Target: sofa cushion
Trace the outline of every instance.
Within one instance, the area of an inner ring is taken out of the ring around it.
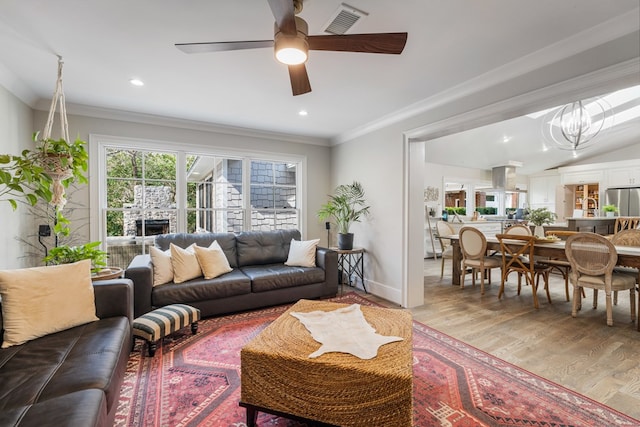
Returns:
[[[108,419],[105,394],[101,390],[95,389],[88,389],[75,392],[62,396],[49,399],[30,405],[22,406],[0,411],[0,426],[29,426],[50,427],[71,426],[94,427],[108,425]]]
[[[236,237],[234,233],[177,233],[175,234],[156,235],[154,242],[155,246],[163,251],[169,249],[171,242],[181,248],[186,248],[194,243],[198,246],[203,247],[209,247],[214,241],[218,242],[226,256],[231,268],[238,268],[237,260]]]
[[[287,260],[284,264],[289,266],[312,267],[316,267],[316,249],[320,239],[313,239],[315,240],[303,241],[292,240],[290,243],[290,248]]]
[[[228,297],[251,293],[251,287],[250,279],[239,270],[233,270],[214,279],[208,279],[200,278],[192,280],[179,284],[171,283],[154,287],[152,293],[152,305],[158,307],[178,303],[186,303],[203,301]]]
[[[74,263],[52,266],[0,271],[0,293],[2,301],[4,336],[2,348],[23,344],[27,341],[89,322],[96,321],[94,292],[91,280],[91,260],[85,260]]]
[[[237,241],[238,265],[241,267],[247,266],[284,263],[288,257],[291,239],[300,240],[300,232],[297,230],[276,230],[278,231],[258,232],[243,232],[237,235],[236,239]]]
[[[323,269],[318,267],[297,267],[287,266],[283,264],[274,264],[251,267],[253,266],[242,267],[241,271],[251,279],[251,287],[253,292],[263,292],[278,289],[324,282],[325,278],[325,273]]]
[[[203,275],[195,251],[195,243],[184,249],[183,249],[173,244],[170,244],[172,266],[173,266],[174,277],[173,281],[176,283],[180,283],[197,278]]]
[[[173,281],[174,275],[170,249],[163,251],[155,247],[150,247],[149,252],[152,264],[153,264],[153,286],[164,284]]]
[[[24,344],[0,350],[0,413],[10,409],[38,403],[81,390],[97,389],[104,393],[108,411],[117,404],[120,381],[126,368],[127,358],[121,355],[129,353],[131,346],[131,327],[126,317],[110,317],[42,337]],[[70,425],[63,423],[59,425]]]
[[[217,241],[215,241],[207,248],[203,248],[198,246],[194,246],[195,253],[202,272],[205,279],[213,279],[225,273],[232,271],[227,259]]]

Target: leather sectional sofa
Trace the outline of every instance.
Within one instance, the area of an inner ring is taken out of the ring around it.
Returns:
[[[133,312],[133,292],[131,280],[116,279],[105,281],[93,282],[97,316],[99,320],[41,337],[25,343],[0,350],[0,426],[43,427],[80,426],[85,427],[102,426],[112,426],[118,405],[118,398],[132,344],[131,327]],[[2,316],[0,310],[0,333],[4,332],[2,328]]]
[[[155,308],[177,303],[188,304],[200,309],[203,317],[211,316],[294,302],[302,298],[311,299],[336,296],[338,287],[338,276],[337,253],[327,248],[316,247],[316,267],[297,267],[284,265],[288,257],[291,239],[300,240],[300,232],[296,230],[279,230],[277,231],[230,233],[185,233],[158,235],[155,239],[155,246],[163,251],[169,249],[171,242],[183,249],[194,243],[202,247],[207,247],[214,241],[218,242],[233,270],[213,279],[197,278],[181,283],[169,283],[153,286],[154,268],[149,254],[136,256],[125,271],[125,276],[134,282],[134,312],[137,317]]]

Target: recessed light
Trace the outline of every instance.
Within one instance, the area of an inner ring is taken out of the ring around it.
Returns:
[[[297,113],[301,116],[307,116],[308,114],[309,113],[305,110],[301,110]]]
[[[129,80],[130,84],[134,85],[139,87],[144,86],[144,82],[142,80],[135,78],[133,78]]]

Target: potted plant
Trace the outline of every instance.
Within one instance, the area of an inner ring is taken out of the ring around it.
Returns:
[[[106,268],[107,253],[99,249],[101,242],[99,241],[95,241],[83,245],[73,246],[62,245],[52,248],[43,260],[45,263],[55,265],[72,263],[86,259],[90,259],[92,264],[92,272],[97,273]]]
[[[33,150],[23,150],[20,155],[0,154],[0,199],[9,202],[13,209],[17,209],[17,203],[21,198],[33,207],[40,199],[57,207],[54,231],[58,234],[69,235],[68,220],[62,215],[62,208],[65,202],[64,197],[64,189],[74,182],[88,183],[85,173],[88,168],[88,153],[85,147],[87,143],[78,138],[73,142],[68,142],[64,139],[38,139],[39,132],[32,134],[37,147]]]
[[[534,224],[535,226],[534,231],[534,235],[541,238],[545,237],[543,225],[553,223],[557,217],[556,214],[550,211],[546,208],[539,208],[531,210],[525,215],[525,219]]]
[[[605,216],[608,217],[614,217],[618,210],[617,206],[616,206],[612,204],[608,204],[603,206],[603,211],[605,212]]]
[[[359,222],[362,217],[368,215],[370,207],[366,203],[364,190],[359,182],[354,181],[352,184],[345,184],[338,186],[335,190],[334,195],[329,196],[329,201],[321,207],[317,214],[320,220],[332,219],[337,228],[338,236],[338,249],[351,250],[353,247],[353,233],[350,233],[350,227],[353,222]]]

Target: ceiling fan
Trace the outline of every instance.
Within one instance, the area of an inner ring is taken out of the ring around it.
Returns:
[[[198,53],[273,47],[278,61],[288,65],[293,95],[300,95],[311,91],[309,79],[305,65],[309,50],[316,50],[373,53],[390,54],[399,54],[403,51],[407,38],[407,33],[382,33],[339,35],[308,35],[308,25],[302,18],[294,16],[302,11],[302,0],[267,0],[275,18],[274,31],[274,40],[214,42],[182,43],[174,44],[177,48],[186,53]]]

